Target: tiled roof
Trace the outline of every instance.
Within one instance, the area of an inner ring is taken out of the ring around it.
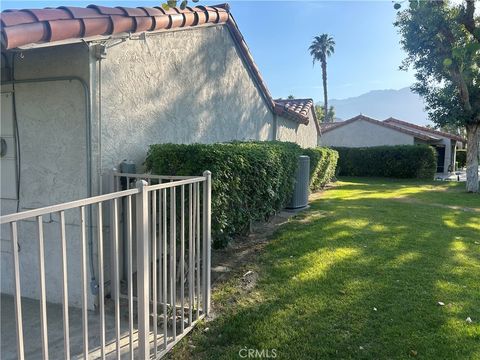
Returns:
[[[437,136],[434,136],[426,134],[425,133],[393,125],[387,122],[376,120],[372,118],[363,115],[360,115],[344,121],[334,123],[330,123],[327,125],[321,125],[322,133],[325,133],[346,125],[360,120],[366,121],[370,123],[391,129],[410,135],[422,140],[427,141],[431,141],[435,142],[441,139]]]
[[[189,7],[183,10],[179,8],[172,8],[165,11],[161,6],[155,7],[108,7],[97,5],[90,5],[85,8],[79,7],[63,6],[56,8],[13,10],[5,10],[0,14],[1,28],[1,41],[2,51],[15,48],[28,47],[32,45],[47,43],[51,45],[61,45],[68,41],[75,40],[79,41],[83,40],[87,41],[114,35],[168,31],[205,26],[211,24],[223,24],[227,26],[255,82],[260,89],[263,97],[273,112],[279,111],[255,63],[243,36],[229,10],[229,4]],[[312,99],[298,100],[306,103],[299,110],[296,108],[284,110],[290,118],[304,124],[308,124],[308,110],[305,114],[305,108]],[[316,121],[318,134],[320,129]]]
[[[276,114],[286,118],[289,118],[306,125],[309,123],[309,112],[312,111],[313,119],[315,123],[318,135],[322,133],[313,107],[314,105],[313,99],[278,99],[274,101],[274,110]]]
[[[226,23],[229,18],[228,8],[220,6],[208,6],[188,7],[183,10],[176,8],[165,10],[161,7],[139,7],[135,8],[121,7],[108,7],[96,5],[90,5],[86,8],[66,6],[55,8],[15,10],[6,10],[1,13],[2,39],[2,48],[11,49],[34,43],[52,42],[76,38],[78,39],[96,36],[105,36],[123,33],[136,33],[189,27],[212,23]]]
[[[428,133],[448,138],[454,140],[462,142],[466,142],[466,140],[460,136],[432,129],[407,122],[390,117],[384,121],[384,123],[409,129],[413,131],[419,131],[423,133]]]
[[[287,116],[292,115],[298,118],[303,118],[303,123],[308,123],[308,114],[311,109],[313,105],[313,99],[290,99],[286,100],[280,99],[276,99],[278,100],[274,100],[275,106],[275,112],[279,115]]]

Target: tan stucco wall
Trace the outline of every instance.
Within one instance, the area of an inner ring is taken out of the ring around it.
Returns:
[[[87,197],[86,128],[86,112],[84,90],[79,80],[62,80],[25,83],[16,83],[14,88],[20,145],[20,200],[18,205],[20,211]],[[27,80],[65,76],[77,76],[88,82],[89,77],[88,58],[88,49],[84,44],[24,51],[21,55],[17,53],[14,66],[16,80]],[[36,223],[32,221],[19,223],[20,265],[22,297],[39,298],[38,258],[38,244]],[[59,218],[56,214],[44,217],[45,261],[47,280],[47,299],[51,302],[61,302],[61,260],[59,230]],[[81,305],[80,268],[80,238],[78,214],[66,212],[66,221],[69,285],[69,302],[77,306]],[[1,292],[13,293],[12,255],[9,231],[2,226],[1,243]],[[2,214],[17,211],[17,200],[1,200]],[[1,92],[13,92],[13,86],[3,84]],[[93,307],[94,296],[89,296],[89,306]]]
[[[400,145],[402,144],[413,145],[414,141],[413,136],[390,129],[383,126],[374,124],[370,122],[362,120],[358,120],[351,123],[323,133],[320,139],[320,144],[323,146],[365,147],[387,145]]]
[[[233,140],[271,140],[273,135],[273,116],[244,64],[228,30],[224,25],[199,29],[165,33],[149,37],[145,40],[131,40],[108,49],[107,58],[102,61],[102,167],[104,171],[115,166],[125,158],[133,160],[140,168],[150,144],[169,142],[178,143],[209,143]]]
[[[295,142],[301,146],[305,148],[312,147],[316,147],[318,142],[318,134],[314,119],[311,111],[309,114],[309,121],[308,125],[301,124],[299,123],[279,116],[277,119],[278,123],[277,140]]]

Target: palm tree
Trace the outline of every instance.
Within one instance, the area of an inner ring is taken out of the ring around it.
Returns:
[[[315,36],[313,41],[309,48],[310,53],[313,58],[313,66],[317,60],[321,63],[322,71],[322,75],[324,95],[324,110],[325,122],[329,121],[328,120],[328,111],[327,80],[327,57],[330,57],[334,52],[335,40],[327,34],[323,34],[319,36]]]

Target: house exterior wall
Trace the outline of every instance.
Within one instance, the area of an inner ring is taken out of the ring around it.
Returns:
[[[277,140],[294,142],[298,144],[304,148],[316,147],[318,142],[318,135],[315,123],[313,116],[311,111],[309,114],[309,121],[308,125],[301,124],[299,123],[279,116],[277,119],[278,124],[277,133]]]
[[[241,58],[227,27],[220,25],[185,31],[159,33],[144,40],[131,40],[108,49],[106,59],[102,60],[102,92],[101,103],[102,109],[101,124],[102,172],[118,165],[123,159],[133,160],[140,171],[149,145],[157,143],[209,143],[236,140],[273,140],[273,115]]]
[[[414,145],[414,137],[386,127],[362,120],[358,120],[346,125],[331,130],[322,134],[320,140],[321,146],[352,147],[367,147],[387,145]]]
[[[88,57],[88,49],[84,44],[23,51],[22,56],[15,54],[14,73],[15,85],[2,84],[2,92],[14,92],[19,136],[19,200],[1,200],[1,210],[4,214],[21,211],[87,197],[86,113],[84,88],[79,80],[66,80],[33,82],[33,80],[65,76],[79,77],[88,83],[89,76]],[[24,221],[18,224],[20,251],[19,251],[22,297],[39,298],[38,253],[37,228],[35,221]],[[57,214],[43,218],[45,244],[45,260],[47,284],[47,299],[51,302],[61,302],[61,259],[59,229],[59,216]],[[78,307],[81,301],[80,272],[80,246],[79,215],[66,212],[66,230],[67,238],[69,303]],[[0,259],[1,267],[1,292],[12,294],[13,290],[12,255],[10,233],[6,226],[2,226]],[[89,295],[89,307],[93,307],[94,296]]]

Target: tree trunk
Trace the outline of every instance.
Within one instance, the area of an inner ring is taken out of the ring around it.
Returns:
[[[322,78],[323,82],[324,98],[324,122],[328,122],[328,105],[327,86],[327,79],[326,64],[326,60],[325,60],[321,62],[322,70]]]
[[[479,192],[479,178],[478,176],[479,158],[480,126],[480,122],[475,124],[467,124],[467,154],[466,163],[467,169],[466,178],[466,190],[469,192]]]

